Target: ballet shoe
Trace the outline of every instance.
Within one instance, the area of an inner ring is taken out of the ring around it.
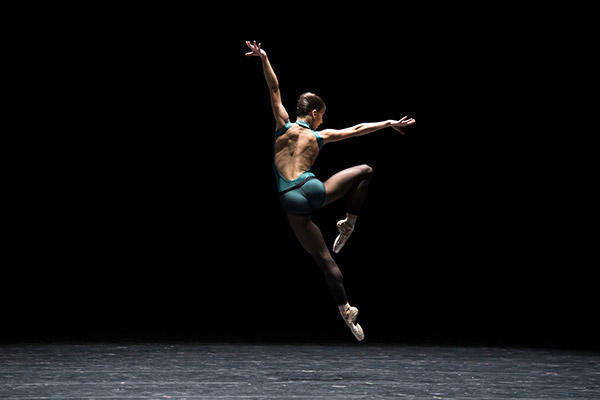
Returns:
[[[345,219],[337,222],[337,226],[339,233],[335,240],[333,245],[333,249],[334,253],[338,253],[343,247],[350,236],[354,229],[354,225]]]
[[[353,334],[358,341],[362,341],[364,338],[364,332],[361,326],[357,322],[356,324],[356,319],[358,314],[358,310],[356,307],[348,306],[345,310],[341,312],[342,317]]]

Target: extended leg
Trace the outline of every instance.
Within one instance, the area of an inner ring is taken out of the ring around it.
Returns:
[[[346,303],[347,299],[343,282],[343,275],[336,263],[333,259],[323,239],[321,231],[311,219],[310,216],[301,216],[288,214],[289,221],[296,236],[303,247],[313,258],[323,273],[331,293],[335,300],[337,305],[342,305]]]
[[[351,307],[348,302],[343,284],[343,276],[339,268],[331,256],[326,246],[319,228],[314,223],[309,216],[300,216],[288,214],[288,218],[294,232],[304,249],[312,255],[317,264],[324,274],[326,281],[333,296],[337,304],[341,315],[355,337],[359,341],[364,339],[364,333],[361,326],[355,323],[358,312],[357,307]]]

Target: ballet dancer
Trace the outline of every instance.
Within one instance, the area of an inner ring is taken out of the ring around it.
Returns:
[[[363,123],[344,129],[337,130],[333,129],[316,130],[322,123],[327,106],[320,97],[310,92],[301,94],[297,102],[296,110],[297,120],[292,124],[282,103],[279,83],[265,51],[260,43],[245,41],[250,50],[244,55],[259,57],[269,91],[272,109],[276,122],[274,140],[274,170],[281,202],[293,231],[303,247],[313,258],[323,273],[330,291],[338,307],[339,312],[356,339],[360,341],[364,339],[364,331],[356,321],[358,309],[349,304],[343,283],[343,275],[330,253],[320,230],[311,219],[311,212],[348,195],[347,217],[337,222],[338,235],[333,243],[333,252],[338,253],[348,240],[354,229],[361,207],[366,199],[367,191],[373,172],[372,168],[365,164],[342,170],[322,183],[310,170],[323,145],[367,134],[390,127],[404,134],[401,128],[414,124],[415,120],[404,117],[399,120],[389,120],[371,123]]]

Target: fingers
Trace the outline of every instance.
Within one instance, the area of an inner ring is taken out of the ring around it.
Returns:
[[[413,118],[407,120],[406,118],[408,118],[405,116],[396,122],[397,125],[395,126],[400,126],[402,127],[410,125],[416,122]]]
[[[246,41],[247,46],[253,51],[250,53],[254,53],[255,49],[253,45],[248,41]],[[252,54],[246,53],[246,55],[250,55]]]
[[[413,124],[417,121],[416,120],[412,118],[408,119],[407,118],[405,115],[404,117],[397,121],[395,125],[392,125],[392,128],[399,132],[403,135],[405,135],[405,133],[401,128],[401,127],[405,127]]]
[[[248,52],[244,54],[247,56],[256,56],[260,55],[261,46],[260,42],[257,46],[256,41],[253,41],[253,44],[248,41],[245,41],[246,45],[250,48],[251,52]]]

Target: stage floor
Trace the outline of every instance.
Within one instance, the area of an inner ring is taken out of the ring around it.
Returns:
[[[138,343],[86,344],[0,344],[0,399],[331,399],[379,399],[394,398],[417,399],[600,399],[600,354],[591,352],[544,349],[397,345],[345,344]]]

